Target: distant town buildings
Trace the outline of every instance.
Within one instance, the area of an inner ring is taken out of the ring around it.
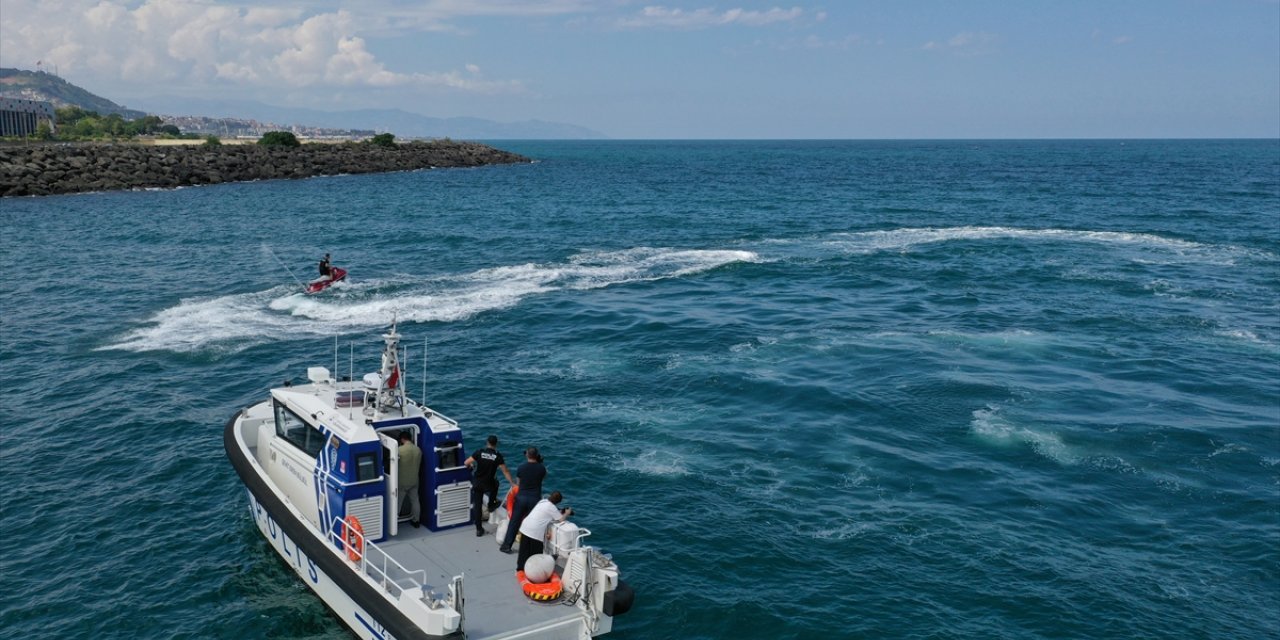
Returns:
[[[282,125],[250,119],[224,118],[215,118],[199,116],[161,116],[164,123],[175,125],[183,132],[204,135],[214,135],[223,138],[250,137],[256,138],[270,131],[290,131],[300,138],[313,139],[362,139],[371,137],[378,132],[371,130],[338,129],[295,125]]]
[[[6,97],[0,97],[0,137],[13,136],[29,136],[35,133],[40,122],[47,122],[51,131],[56,127],[56,117],[53,105],[48,102]]]

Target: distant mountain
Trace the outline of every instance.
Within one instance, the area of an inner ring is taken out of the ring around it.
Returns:
[[[224,100],[205,100],[169,97],[156,97],[139,100],[150,112],[163,115],[182,115],[252,119],[284,125],[297,125],[343,129],[373,129],[392,133],[400,137],[417,137],[473,139],[600,139],[608,137],[602,133],[575,125],[535,120],[508,123],[469,117],[437,118],[397,109],[369,109],[332,112],[312,109],[279,107],[252,101]]]
[[[252,101],[214,100],[168,97],[157,97],[140,100],[147,112],[128,109],[46,72],[0,68],[0,96],[49,101],[58,107],[76,106],[103,114],[117,113],[128,119],[140,118],[148,113],[167,116],[199,116],[256,120],[287,127],[299,126],[357,130],[375,130],[389,132],[401,137],[477,139],[601,139],[607,137],[599,132],[575,125],[535,120],[504,122],[469,117],[437,118],[397,109],[369,109],[332,112],[312,109],[279,107]]]
[[[144,112],[125,108],[109,100],[68,82],[57,76],[41,71],[29,71],[10,68],[0,68],[0,96],[52,102],[57,107],[75,106],[104,115],[115,113],[130,120],[146,116]]]

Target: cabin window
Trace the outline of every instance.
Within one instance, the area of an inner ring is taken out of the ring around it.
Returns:
[[[457,443],[444,442],[442,446],[436,449],[438,460],[437,469],[450,469],[462,466],[461,445]]]
[[[379,475],[377,465],[377,457],[375,453],[356,454],[356,481],[359,482],[376,479]]]
[[[299,416],[281,404],[275,403],[276,434],[291,443],[309,456],[314,458],[318,457],[326,441],[324,436],[318,429],[302,420]]]

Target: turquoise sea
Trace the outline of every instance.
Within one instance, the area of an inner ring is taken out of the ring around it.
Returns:
[[[1280,140],[1276,141],[509,142],[496,145],[538,159],[534,164],[0,201],[0,375],[0,541],[0,636],[8,638],[351,638],[258,536],[220,440],[226,418],[312,365],[350,367],[359,375],[376,367],[380,334],[396,316],[409,347],[408,388],[469,429],[468,449],[495,432],[508,455],[538,444],[558,488],[637,591],[637,603],[608,636],[621,640],[787,638],[1274,638],[1280,635]],[[323,296],[303,297],[275,255],[305,280],[326,250],[351,278]]]

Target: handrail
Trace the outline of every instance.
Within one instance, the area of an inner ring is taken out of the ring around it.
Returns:
[[[570,550],[561,549],[557,539],[558,530],[555,525],[560,523],[554,522],[548,525],[549,543],[548,548],[557,555]],[[575,537],[570,543],[574,548],[583,549],[591,549],[591,546],[581,543],[583,539],[592,535],[591,531],[584,527],[578,527]],[[567,522],[567,520],[559,522]]]
[[[326,480],[343,487],[350,487],[381,482],[385,480],[385,475],[380,475],[375,478],[361,481],[349,482],[340,479],[335,475],[327,471],[317,468],[312,471]]]
[[[353,534],[358,537],[361,549],[359,565],[361,572],[371,574],[376,572],[375,578],[380,580],[382,589],[398,599],[406,588],[397,583],[388,572],[388,561],[412,583],[412,588],[419,588],[426,594],[426,570],[410,571],[374,543],[367,540],[362,531],[354,530]],[[334,516],[328,536],[341,547],[346,548],[345,533],[345,524],[342,518]],[[381,567],[371,563],[369,559],[371,551],[379,553],[382,559]],[[391,586],[395,587],[396,591],[392,591]]]

